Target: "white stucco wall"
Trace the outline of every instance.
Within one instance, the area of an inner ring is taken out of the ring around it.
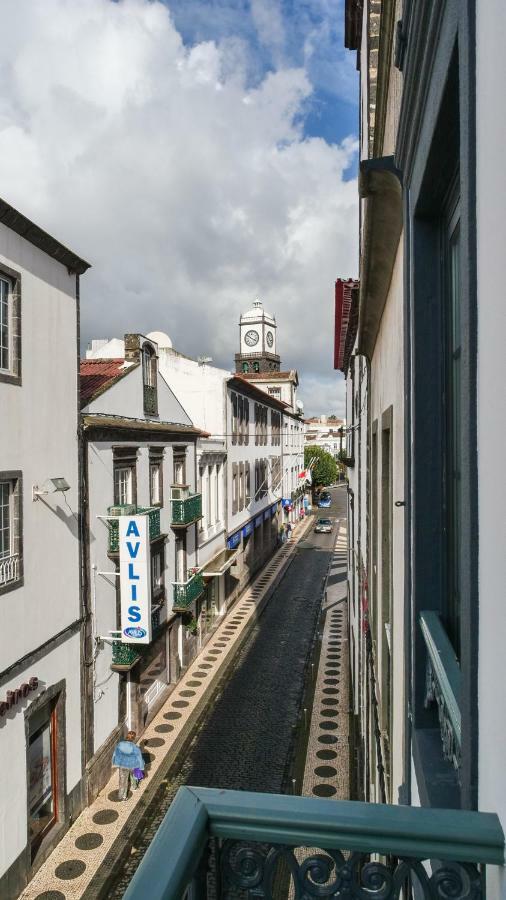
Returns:
[[[398,790],[403,781],[404,692],[406,688],[404,674],[404,527],[405,507],[396,507],[394,502],[405,500],[404,455],[404,372],[403,339],[403,241],[401,236],[387,299],[383,314],[371,364],[371,385],[370,389],[371,425],[376,420],[378,424],[378,570],[377,576],[378,598],[382,597],[381,550],[383,543],[381,512],[381,424],[383,413],[392,407],[391,445],[392,465],[392,574],[391,675],[393,688],[392,773],[392,801],[397,802]],[[378,672],[383,668],[381,635],[376,635],[378,651]]]
[[[506,607],[504,601],[504,567],[506,491],[504,473],[504,450],[506,443],[505,405],[498,400],[506,381],[506,364],[504,350],[506,320],[503,290],[506,279],[504,200],[506,193],[506,174],[503,157],[506,140],[503,87],[506,77],[506,17],[502,0],[489,0],[476,6],[477,27],[476,60],[477,211],[478,293],[478,428],[479,552],[479,664],[478,687],[479,719],[479,809],[497,812],[506,832],[506,778],[504,762],[506,751],[506,722],[498,698],[506,681],[506,655],[504,651],[504,637],[506,633]],[[506,880],[503,871],[488,866],[486,886],[492,897],[506,897]]]
[[[145,419],[143,392],[142,365],[132,367],[131,371],[109,388],[89,405],[83,409],[83,413],[90,412],[97,414],[111,414],[114,408],[114,414],[130,418]],[[157,379],[158,397],[158,417],[151,417],[160,421],[179,424],[192,425],[192,420],[159,372]]]
[[[168,348],[159,348],[159,371],[180,401],[195,425],[214,436],[223,437],[225,381],[232,374],[226,370],[206,364],[201,364]]]
[[[76,279],[66,268],[4,226],[0,224],[0,263],[21,274],[22,385],[0,383],[0,471],[21,471],[23,480],[22,524],[24,584],[0,596],[5,621],[0,636],[0,668],[4,670],[79,619],[78,481],[77,332]],[[27,842],[26,738],[24,713],[40,690],[15,706],[0,722],[0,764],[5,774],[0,805],[0,876],[22,852]],[[66,784],[67,794],[81,780],[80,638],[78,631],[55,649],[51,649],[0,687],[0,698],[32,676],[37,676],[43,689],[64,680],[66,693],[66,733],[60,737],[66,744]],[[51,493],[33,503],[32,488],[55,476],[64,476],[71,488],[65,493]]]
[[[16,689],[33,675],[39,678],[39,689],[15,706],[7,717],[0,719],[0,765],[5,775],[2,786],[2,797],[0,805],[0,875],[15,861],[26,845],[27,839],[27,817],[26,742],[24,710],[42,693],[44,688],[65,680],[66,699],[65,704],[66,736],[66,789],[67,795],[81,779],[81,739],[80,664],[80,636],[79,631],[50,653],[31,665],[24,671],[18,672],[14,678],[0,689],[2,699],[7,690]],[[59,772],[59,778],[63,777],[65,773]]]

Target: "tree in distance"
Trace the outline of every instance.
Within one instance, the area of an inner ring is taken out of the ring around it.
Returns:
[[[311,460],[317,457],[317,460],[311,470],[313,489],[323,486],[327,486],[336,482],[337,478],[337,465],[333,456],[320,447],[306,447],[304,450],[304,464],[306,468]]]

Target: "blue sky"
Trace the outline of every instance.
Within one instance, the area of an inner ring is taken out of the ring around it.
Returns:
[[[178,31],[189,46],[206,41],[238,43],[238,52],[243,52],[249,84],[258,84],[267,72],[287,67],[304,68],[313,87],[313,93],[304,110],[303,121],[304,136],[320,136],[330,143],[338,143],[358,131],[358,76],[355,70],[355,56],[344,49],[344,0],[165,0]]]
[[[5,4],[3,24],[10,41],[0,43],[0,195],[93,264],[81,283],[81,341],[160,330],[169,334],[176,349],[192,357],[211,356],[217,366],[234,367],[239,317],[259,296],[278,322],[278,349],[285,368],[298,368],[301,394],[307,414],[344,412],[343,381],[333,370],[334,279],[358,274],[357,131],[358,80],[354,55],[343,48],[344,0],[138,0],[25,0]]]

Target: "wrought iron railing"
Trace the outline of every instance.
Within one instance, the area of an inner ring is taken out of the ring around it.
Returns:
[[[154,507],[146,508],[130,505],[126,506],[119,506],[109,507],[108,512],[110,516],[129,515],[148,515],[149,539],[153,540],[160,535],[160,507]],[[109,553],[119,553],[119,523],[117,519],[112,518],[109,522]]]
[[[10,582],[15,581],[19,578],[19,569],[20,559],[19,554],[14,554],[6,557],[0,558],[0,586],[4,586]]]
[[[461,755],[461,713],[460,709],[461,687],[461,671],[453,649],[437,613],[433,611],[425,611],[420,614],[420,623],[427,650],[427,659],[425,705],[437,704],[438,716],[444,755],[459,771]]]
[[[291,896],[298,898],[344,898],[360,900],[397,900],[414,892],[419,899],[450,898],[454,900],[482,900],[485,896],[485,864],[504,865],[504,835],[496,814],[316,799],[293,796],[186,787],[180,789],[124,896],[124,900],[182,899],[189,887],[193,897],[223,900],[240,897],[273,900],[273,896],[288,896],[288,882],[292,882]],[[285,892],[278,892],[284,878]]]
[[[144,413],[148,415],[158,415],[157,400],[157,387],[144,384]]]
[[[112,641],[112,657],[111,666],[120,670],[123,669],[128,670],[140,659],[140,655],[138,647],[124,643],[119,640]]]
[[[187,582],[173,583],[174,592],[173,597],[173,611],[186,611],[191,605],[204,591],[205,585],[201,574],[195,572]]]
[[[196,493],[184,498],[171,500],[171,523],[175,526],[186,526],[202,518],[202,494]]]

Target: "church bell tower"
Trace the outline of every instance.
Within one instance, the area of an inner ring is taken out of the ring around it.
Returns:
[[[276,322],[274,317],[264,311],[262,301],[258,299],[253,302],[253,307],[241,316],[239,325],[240,337],[240,352],[235,354],[236,372],[244,374],[257,373],[266,373],[280,370],[280,358],[276,352]]]

